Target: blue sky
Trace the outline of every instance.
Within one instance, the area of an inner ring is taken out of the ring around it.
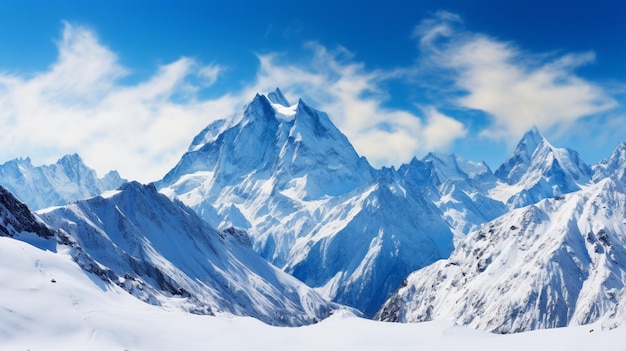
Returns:
[[[0,162],[29,155],[35,164],[51,163],[66,153],[77,152],[101,174],[115,168],[125,177],[147,182],[158,179],[173,166],[193,138],[208,122],[234,114],[257,92],[265,93],[278,86],[293,103],[300,97],[318,109],[324,110],[374,166],[401,164],[431,151],[456,153],[466,159],[485,160],[494,170],[509,154],[524,131],[536,124],[555,146],[575,148],[589,164],[608,156],[618,142],[626,140],[626,41],[626,2],[614,0],[588,1],[358,1],[321,1],[208,1],[144,2],[26,1],[0,4],[0,112],[4,137],[0,144]]]

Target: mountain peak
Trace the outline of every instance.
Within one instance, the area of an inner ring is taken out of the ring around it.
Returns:
[[[269,100],[273,103],[276,104],[283,105],[281,106],[287,107],[291,106],[290,104],[281,91],[278,87],[272,92],[271,92],[267,95]]]
[[[622,302],[605,292],[615,286],[622,287],[625,267],[620,259],[626,254],[622,245],[611,244],[624,241],[623,218],[626,190],[621,183],[611,178],[590,186],[575,195],[542,201],[534,205],[511,211],[487,223],[458,243],[450,257],[411,274],[378,314],[378,318],[389,321],[412,322],[450,319],[471,327],[500,333],[518,332],[541,328],[550,328],[592,323],[607,315],[612,316],[616,305]]]
[[[626,144],[623,142],[619,142],[615,149],[611,154],[608,159],[604,159],[593,166],[593,180],[596,182],[604,178],[614,176],[623,181],[626,180]]]
[[[63,156],[54,164],[38,166],[32,166],[30,159],[17,159],[0,165],[0,183],[33,210],[43,209],[47,207],[63,205],[77,200],[96,196],[104,191],[114,189],[124,182],[117,172],[109,173],[103,178],[98,178],[96,172],[85,164],[80,156],[76,153]]]
[[[532,154],[541,143],[547,141],[543,135],[537,127],[533,126],[532,128],[525,133],[518,144],[517,149],[523,150],[527,152],[528,156],[532,156]]]
[[[218,311],[236,315],[251,316],[273,325],[294,326],[309,324],[326,317],[339,306],[324,299],[311,289],[270,265],[249,248],[242,245],[245,241],[245,233],[228,230],[220,233],[179,201],[171,201],[164,195],[157,192],[152,184],[144,185],[134,181],[124,184],[118,191],[101,196],[79,201],[65,207],[56,207],[40,215],[52,228],[61,228],[64,234],[80,245],[80,259],[74,259],[84,269],[91,272],[92,266],[101,267],[109,272],[103,279],[113,282],[140,299],[153,305],[162,305],[165,300],[168,306],[199,314],[213,314]],[[84,265],[84,258],[91,259],[94,264]],[[226,235],[235,235],[232,239]]]
[[[510,184],[517,183],[525,173],[530,165],[533,155],[539,146],[543,144],[550,147],[551,146],[536,126],[534,126],[525,133],[518,143],[513,153],[494,173],[496,177]]]
[[[67,154],[60,158],[57,162],[58,164],[65,163],[74,163],[78,162],[82,163],[83,161],[81,157],[76,153],[71,153],[73,154]]]
[[[513,194],[506,202],[515,207],[520,207],[535,203],[539,200],[579,190],[581,185],[587,184],[591,179],[591,169],[580,157],[578,153],[573,150],[553,147],[543,136],[536,127],[526,132],[518,144],[514,152],[498,169],[495,173],[496,177],[508,185],[515,185],[521,192]]]

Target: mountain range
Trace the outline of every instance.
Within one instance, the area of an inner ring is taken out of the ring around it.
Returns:
[[[62,157],[55,164],[39,166],[34,166],[29,158],[21,158],[8,161],[0,166],[0,184],[16,196],[32,210],[36,210],[52,206],[65,205],[74,201],[96,196],[105,191],[115,189],[127,181],[115,171],[111,171],[100,179],[94,170],[86,166],[78,154],[71,154]]]
[[[152,304],[199,313],[220,312],[251,316],[275,325],[300,325],[315,322],[346,305],[379,320],[405,322],[448,319],[477,328],[506,333],[603,321],[608,328],[621,324],[626,316],[623,308],[626,262],[624,237],[626,146],[622,142],[608,159],[587,166],[576,151],[554,147],[535,126],[524,135],[513,152],[494,173],[484,162],[465,161],[461,156],[432,153],[397,167],[376,169],[355,151],[346,136],[334,126],[329,116],[300,100],[292,105],[278,89],[266,95],[256,95],[238,114],[211,123],[195,137],[178,163],[160,180],[150,185],[124,182],[116,172],[99,179],[76,155],[65,156],[56,165],[33,167],[27,158],[0,164],[0,183],[34,209],[62,206],[41,210],[33,217],[54,232],[59,246],[70,247],[71,256],[86,270]]]

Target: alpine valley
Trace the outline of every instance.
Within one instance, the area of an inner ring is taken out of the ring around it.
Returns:
[[[436,323],[454,323],[489,332],[508,333],[590,324],[599,329],[617,329],[622,340],[626,309],[626,144],[619,144],[610,157],[590,167],[575,151],[552,146],[536,127],[526,132],[511,156],[494,172],[483,162],[466,161],[461,156],[432,153],[396,168],[375,168],[356,152],[345,135],[335,127],[328,115],[300,101],[292,105],[278,89],[266,95],[257,94],[238,114],[211,123],[195,137],[177,164],[162,179],[147,185],[126,181],[113,171],[101,178],[76,155],[64,156],[55,165],[33,166],[28,158],[9,161],[0,166],[0,248],[17,266],[0,266],[1,296],[50,297],[57,300],[63,286],[79,316],[87,306],[112,307],[116,301],[130,307],[150,306],[146,316],[161,313],[252,317],[272,326],[297,326],[358,316],[394,322],[432,322],[423,328],[448,333],[450,326]],[[33,332],[28,320],[37,321],[36,313],[10,299],[2,298],[1,320],[11,321],[0,325],[0,336],[15,337],[14,324]],[[31,273],[24,286],[13,282],[12,270]],[[85,302],[75,296],[94,297],[98,302]]]

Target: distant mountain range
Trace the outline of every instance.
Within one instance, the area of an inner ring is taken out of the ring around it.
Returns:
[[[179,162],[163,178],[152,185],[127,183],[115,172],[100,179],[75,155],[63,157],[56,165],[33,167],[28,158],[10,161],[0,166],[0,183],[34,209],[62,206],[37,212],[62,245],[73,247],[72,256],[86,271],[104,272],[104,278],[149,303],[200,313],[224,312],[252,316],[274,325],[303,325],[323,318],[343,305],[351,306],[369,317],[400,322],[451,319],[461,324],[504,333],[602,321],[609,327],[622,323],[626,314],[620,306],[626,281],[625,194],[626,145],[620,144],[609,158],[591,166],[582,161],[577,152],[552,146],[536,127],[526,132],[513,153],[494,173],[485,163],[465,160],[459,156],[432,153],[396,168],[376,169],[358,155],[346,137],[333,124],[328,116],[301,101],[291,105],[279,89],[266,95],[257,95],[237,115],[213,122],[197,135]]]
[[[125,182],[116,171],[111,171],[100,179],[94,170],[86,166],[78,154],[65,155],[54,164],[39,166],[33,166],[30,158],[24,158],[11,160],[0,165],[0,184],[15,195],[31,209],[36,210],[52,206],[64,205],[80,199],[84,199],[96,196],[105,191],[115,189]]]

